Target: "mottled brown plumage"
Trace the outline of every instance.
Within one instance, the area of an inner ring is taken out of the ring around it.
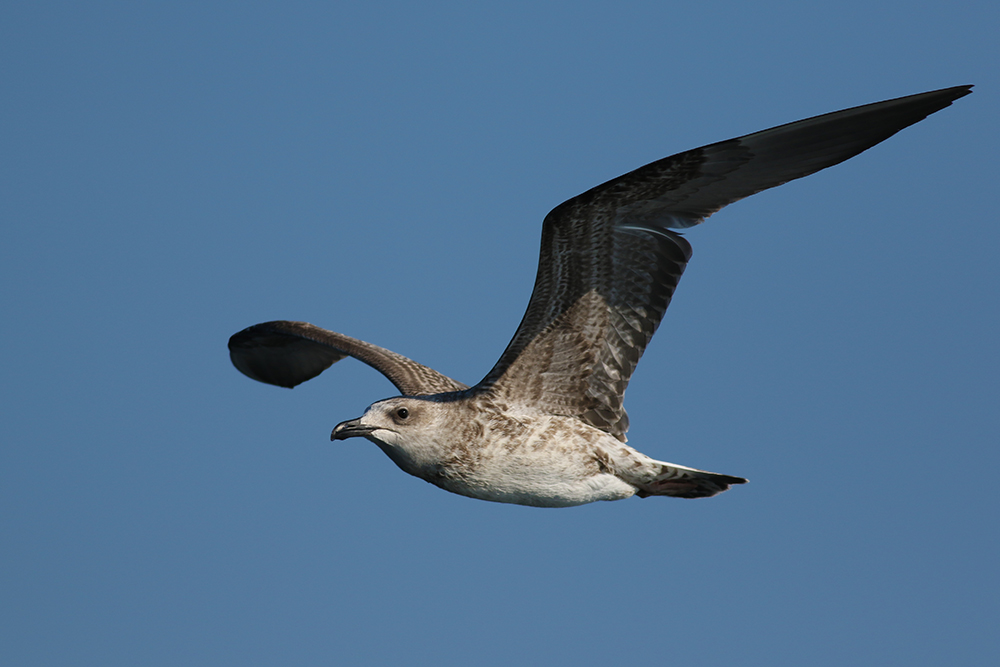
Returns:
[[[691,254],[690,244],[673,230],[689,227],[734,201],[844,161],[970,93],[971,86],[960,86],[843,110],[687,151],[652,163],[596,187],[556,207],[544,219],[537,278],[524,318],[495,367],[473,388],[383,348],[304,323],[282,321],[259,324],[233,335],[229,344],[233,364],[250,378],[288,388],[314,377],[344,356],[353,356],[385,374],[404,396],[373,404],[363,417],[339,424],[332,437],[365,436],[380,446],[402,469],[453,492],[484,499],[533,505],[559,506],[638,495],[711,496],[746,480],[656,461],[625,445],[628,420],[622,401],[632,373],[663,316]]]

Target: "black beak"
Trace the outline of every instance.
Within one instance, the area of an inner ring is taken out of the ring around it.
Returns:
[[[341,440],[353,437],[363,437],[368,435],[377,429],[369,426],[364,426],[360,424],[360,418],[345,421],[337,425],[333,430],[331,434],[331,441],[336,440]]]

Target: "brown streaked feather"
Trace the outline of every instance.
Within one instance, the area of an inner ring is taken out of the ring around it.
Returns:
[[[971,86],[960,86],[852,108],[807,119],[685,152],[652,163],[596,187],[554,208],[544,220],[536,283],[522,322],[497,364],[475,388],[476,392],[490,392],[513,405],[529,406],[555,415],[574,416],[624,441],[628,424],[622,397],[638,361],[661,320],[692,251],[688,242],[667,228],[687,228],[734,201],[847,160],[970,93]]]
[[[254,325],[230,337],[229,346],[231,359],[236,368],[252,379],[279,386],[291,388],[318,375],[344,357],[351,356],[378,370],[390,380],[404,396],[428,395],[464,390],[467,386],[408,358],[378,346],[303,322],[275,321]]]

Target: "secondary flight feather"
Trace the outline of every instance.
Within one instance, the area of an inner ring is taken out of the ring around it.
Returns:
[[[316,376],[348,355],[384,373],[402,395],[374,403],[361,417],[338,424],[331,438],[365,437],[376,444],[403,470],[452,492],[486,500],[552,507],[637,496],[662,495],[693,498],[715,495],[747,480],[655,460],[625,444],[628,419],[623,406],[624,392],[643,352],[664,315],[691,254],[691,245],[674,230],[692,226],[734,201],[847,160],[970,93],[972,86],[958,86],[838,111],[694,149],[661,159],[600,185],[555,207],[544,219],[537,277],[523,320],[495,366],[472,388],[385,348],[303,322],[279,321],[256,324],[232,336],[228,344],[233,365],[254,380],[289,388]]]

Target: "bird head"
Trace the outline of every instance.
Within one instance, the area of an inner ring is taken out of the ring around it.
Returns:
[[[332,431],[330,440],[341,440],[353,437],[362,437],[392,446],[401,446],[405,441],[420,439],[420,435],[432,433],[437,421],[437,403],[412,397],[395,397],[376,402],[371,405],[361,417],[340,423]]]

